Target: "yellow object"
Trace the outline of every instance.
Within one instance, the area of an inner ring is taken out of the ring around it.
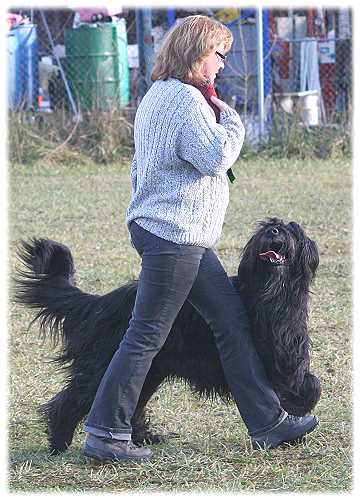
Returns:
[[[225,8],[227,9],[222,9],[217,11],[214,16],[216,19],[223,23],[228,23],[233,21],[237,19],[240,15],[240,10],[236,8]]]

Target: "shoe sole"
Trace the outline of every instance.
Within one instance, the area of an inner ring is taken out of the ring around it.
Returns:
[[[97,449],[88,446],[83,449],[83,454],[88,458],[102,463],[119,461],[126,462],[143,462],[148,460],[152,458],[153,453],[147,457],[130,457],[127,455],[122,455],[114,454],[110,456],[107,454],[103,454]]]
[[[313,419],[315,420],[312,426],[306,430],[306,432],[300,436],[297,437],[292,439],[286,440],[280,440],[277,442],[270,445],[265,443],[261,444],[257,442],[252,441],[252,445],[254,449],[273,449],[278,447],[282,445],[286,446],[287,445],[297,445],[305,441],[306,436],[315,430],[319,423],[319,419]]]

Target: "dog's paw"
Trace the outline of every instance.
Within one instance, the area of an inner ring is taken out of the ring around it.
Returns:
[[[162,434],[149,431],[137,434],[133,432],[132,436],[132,440],[136,445],[140,446],[146,444],[158,444],[163,443],[172,438],[179,437],[179,434],[174,432],[170,432]]]

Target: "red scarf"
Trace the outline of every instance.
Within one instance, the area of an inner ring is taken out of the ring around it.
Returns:
[[[220,115],[220,111],[218,107],[211,101],[210,97],[213,96],[218,97],[216,91],[214,87],[214,85],[209,82],[210,83],[205,83],[198,85],[196,85],[196,87],[202,94],[205,98],[207,102],[214,111],[215,113],[217,123],[219,123]]]
[[[216,118],[216,122],[219,123],[220,117],[220,111],[218,107],[211,101],[210,97],[213,96],[218,97],[215,89],[214,85],[209,82],[205,82],[203,83],[198,85],[194,85],[202,94],[211,108],[212,108],[215,114]],[[229,179],[232,184],[235,179],[235,177],[233,173],[231,168],[227,170],[227,174]]]

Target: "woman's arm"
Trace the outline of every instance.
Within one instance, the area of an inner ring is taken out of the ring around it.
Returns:
[[[220,111],[220,123],[216,123],[215,117],[213,112],[209,106],[195,102],[181,128],[177,145],[177,153],[180,158],[189,162],[203,174],[206,175],[214,176],[227,171],[234,163],[239,155],[243,144],[245,133],[244,127],[238,114],[234,109],[224,103],[226,108]]]

